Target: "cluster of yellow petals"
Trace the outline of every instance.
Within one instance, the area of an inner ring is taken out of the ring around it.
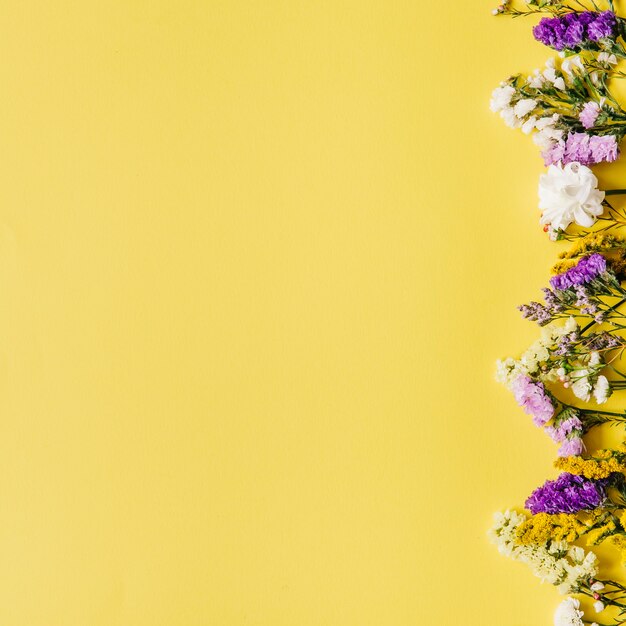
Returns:
[[[617,455],[612,450],[602,450],[598,452],[594,458],[587,459],[577,456],[563,457],[558,459],[555,463],[555,467],[560,470],[569,473],[583,476],[588,479],[597,480],[607,478],[610,474],[618,472],[626,472],[626,457],[622,447]]]
[[[611,537],[611,541],[612,545],[620,551],[621,555],[622,563],[626,565],[626,536],[622,534],[618,534]]]
[[[623,273],[626,268],[626,240],[619,236],[610,233],[602,232],[591,233],[577,240],[569,251],[564,252],[559,255],[562,260],[558,261],[552,268],[553,273],[559,274],[566,271],[575,265],[578,261],[578,257],[593,252],[601,252],[614,251],[614,257],[607,259],[612,270],[617,274]]]
[[[569,259],[583,255],[592,252],[600,252],[622,246],[626,243],[623,238],[606,232],[600,232],[598,233],[591,233],[577,240],[569,251],[563,252],[558,256],[563,259]]]
[[[562,260],[557,262],[552,268],[552,272],[555,274],[561,274],[565,272],[577,264],[578,260],[576,259],[568,259]]]
[[[608,517],[601,525],[591,530],[587,534],[587,545],[598,545],[608,537],[613,535],[617,529],[617,525],[612,517]]]
[[[538,513],[521,524],[517,531],[517,543],[521,545],[543,544],[551,540],[573,542],[582,534],[586,531],[587,527],[583,522],[579,521],[574,514],[556,514]]]

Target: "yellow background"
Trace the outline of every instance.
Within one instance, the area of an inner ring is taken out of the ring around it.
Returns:
[[[25,0],[0,4],[0,623],[4,626],[415,626],[525,626],[551,623],[558,592],[498,555],[484,538],[494,509],[518,504],[550,474],[555,448],[492,379],[494,359],[519,352],[537,336],[537,328],[519,318],[514,305],[537,296],[557,251],[537,226],[536,185],[542,162],[530,139],[507,129],[488,109],[489,92],[512,71],[531,70],[550,55],[530,37],[531,22],[492,18],[490,2],[362,0]],[[619,166],[599,171],[604,184],[620,181]]]

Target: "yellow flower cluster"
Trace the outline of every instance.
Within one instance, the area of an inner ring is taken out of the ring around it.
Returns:
[[[624,446],[621,446],[619,451],[609,450],[601,450],[597,452],[594,458],[585,459],[579,456],[563,457],[558,459],[555,463],[555,467],[560,470],[569,473],[583,476],[588,479],[599,480],[607,477],[612,473],[626,472],[626,458]]]
[[[552,269],[553,273],[558,274],[565,272],[577,263],[578,257],[593,252],[601,252],[614,251],[614,258],[607,258],[610,268],[617,274],[623,273],[626,268],[626,240],[619,236],[604,232],[598,233],[591,233],[577,240],[569,251],[563,252],[559,255],[562,260],[556,263]]]
[[[626,246],[626,241],[622,238],[613,234],[600,232],[598,233],[591,233],[577,240],[572,248],[568,251],[564,252],[558,256],[562,259],[570,259],[592,252],[600,252],[620,247]]]
[[[621,249],[617,251],[615,258],[608,259],[609,267],[617,276],[622,277],[626,274],[626,249]]]
[[[544,544],[550,540],[572,542],[585,533],[587,526],[576,518],[574,514],[556,514],[538,513],[521,524],[517,530],[517,543],[521,545]]]
[[[620,551],[621,555],[622,563],[626,565],[626,536],[621,534],[617,535],[611,536],[611,541],[612,545]]]
[[[575,266],[578,261],[577,259],[568,259],[562,260],[557,262],[552,268],[552,272],[555,274],[561,274],[565,272],[574,266]]]
[[[617,525],[611,515],[603,520],[601,525],[591,530],[587,534],[587,545],[598,545],[608,537],[614,535],[614,533],[617,529]]]

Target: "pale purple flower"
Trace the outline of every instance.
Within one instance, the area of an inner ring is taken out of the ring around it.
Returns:
[[[566,419],[556,426],[546,426],[545,430],[555,443],[562,443],[572,435],[578,438],[582,436],[583,428],[583,422],[575,415],[574,415]]]
[[[584,338],[584,344],[587,350],[592,351],[600,351],[614,349],[623,345],[625,341],[620,337],[616,336],[604,331],[592,334]]]
[[[573,438],[571,439],[567,439],[560,447],[558,451],[558,457],[579,456],[584,450],[584,444],[582,438]]]
[[[533,417],[533,422],[538,426],[544,426],[553,416],[555,412],[555,408],[550,397],[542,383],[533,381],[529,376],[523,375],[519,375],[513,382],[511,387],[517,402],[523,408],[525,412]]]
[[[605,162],[613,162],[617,160],[618,156],[618,145],[614,135],[604,135],[602,136],[592,136],[590,141],[591,157],[590,164]]]
[[[538,302],[533,301],[528,304],[525,304],[518,306],[518,310],[522,313],[522,317],[531,321],[536,321],[540,326],[544,326],[552,321],[552,312],[548,307]]]
[[[585,129],[589,129],[593,127],[600,113],[600,107],[598,103],[593,101],[585,103],[579,115],[579,119]]]
[[[612,162],[617,160],[619,154],[618,145],[615,135],[589,135],[585,133],[570,133],[566,139],[554,143],[542,153],[546,167],[560,162],[564,164],[576,162],[588,166],[603,162]]]
[[[542,152],[542,156],[544,160],[546,167],[557,164],[564,161],[565,151],[566,146],[565,142],[561,140],[552,144],[549,148]]]

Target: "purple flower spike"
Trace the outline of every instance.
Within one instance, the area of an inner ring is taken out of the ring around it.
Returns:
[[[581,476],[563,473],[555,481],[546,481],[543,486],[536,489],[526,501],[525,506],[531,511],[533,515],[542,512],[550,514],[565,513],[575,513],[582,510],[592,510],[602,505],[606,499],[606,479],[597,481],[589,480]]]
[[[604,39],[615,39],[618,34],[618,26],[617,19],[614,13],[610,11],[600,12],[587,11],[568,13],[559,17],[544,18],[533,28],[533,34],[536,40],[556,50],[560,51],[565,49],[577,51],[590,44],[595,44]]]
[[[588,25],[587,30],[587,37],[592,41],[597,41],[606,38],[615,38],[617,31],[617,22],[615,14],[610,11],[606,11],[599,14],[597,18]]]
[[[582,285],[590,282],[607,271],[606,259],[600,253],[595,253],[589,256],[584,257],[573,267],[561,274],[555,276],[550,279],[550,283],[553,288],[557,290],[562,290],[579,285]]]

